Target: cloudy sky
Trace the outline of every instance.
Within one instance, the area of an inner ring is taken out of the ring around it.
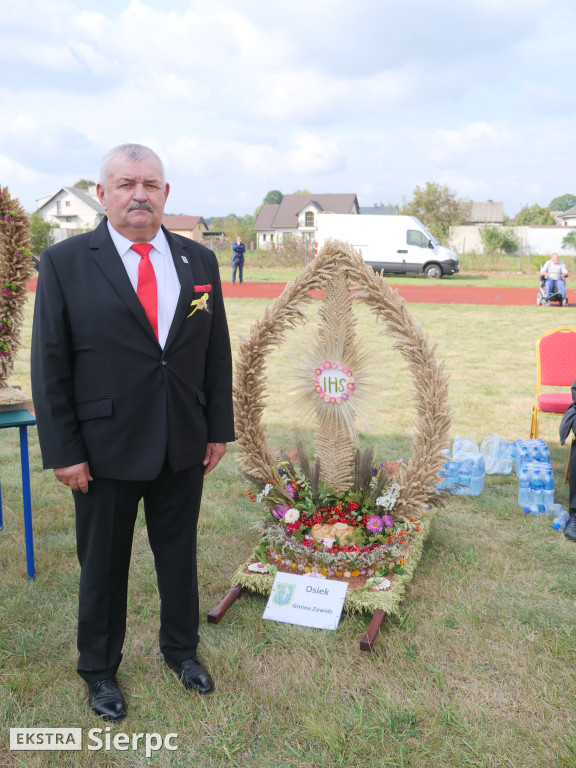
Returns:
[[[576,90],[574,83],[576,4],[573,0],[355,0],[126,0],[0,0],[0,186],[8,186],[30,211],[37,200],[82,177],[96,179],[101,155],[110,147],[129,140],[150,145],[163,157],[172,189],[166,211],[206,216],[253,212],[268,191],[356,192],[361,204],[399,202],[425,181],[443,182],[470,200],[501,200],[510,216],[526,203],[547,205],[554,196],[576,190],[573,154],[576,146]]]

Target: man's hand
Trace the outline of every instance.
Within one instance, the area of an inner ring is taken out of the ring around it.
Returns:
[[[89,468],[87,461],[83,463],[67,467],[54,469],[54,473],[58,481],[68,486],[72,491],[80,491],[83,493],[88,493],[89,482],[93,480]]]
[[[214,469],[226,453],[226,443],[208,443],[207,445],[205,457],[203,461],[204,468],[204,475],[206,475]]]

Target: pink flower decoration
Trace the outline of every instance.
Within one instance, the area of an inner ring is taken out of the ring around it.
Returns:
[[[373,516],[369,518],[366,524],[367,529],[373,533],[377,533],[382,531],[383,523],[383,519],[377,516]]]

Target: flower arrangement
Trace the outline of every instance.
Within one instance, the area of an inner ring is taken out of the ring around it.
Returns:
[[[299,446],[299,465],[289,460],[282,462],[271,479],[248,489],[249,500],[266,505],[268,513],[261,530],[260,558],[304,573],[315,572],[328,578],[383,577],[394,571],[400,572],[413,535],[421,533],[419,522],[394,519],[394,508],[400,489],[399,479],[403,471],[403,461],[385,462],[373,466],[373,451],[357,452],[354,484],[349,490],[339,493],[319,480],[318,462],[312,467]]]

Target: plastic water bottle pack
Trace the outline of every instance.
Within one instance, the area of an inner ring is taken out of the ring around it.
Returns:
[[[439,490],[452,486],[459,485],[452,491],[457,495],[479,495],[484,488],[485,472],[485,464],[482,453],[462,450],[457,456],[450,458],[449,450],[444,452],[448,459],[439,473],[443,480],[435,487]]]
[[[514,462],[514,468],[517,475],[520,476],[520,472],[523,465],[532,461],[536,461],[545,464],[550,464],[551,460],[549,448],[540,437],[537,439],[518,439],[516,442],[516,454]]]
[[[550,464],[532,461],[524,463],[520,472],[518,491],[518,504],[523,508],[535,505],[542,505],[544,509],[544,514],[551,514],[554,503],[554,476]]]
[[[512,470],[516,456],[517,450],[516,443],[509,441],[495,433],[485,438],[482,442],[480,450],[484,457],[485,461],[485,470],[486,474],[510,474]]]

